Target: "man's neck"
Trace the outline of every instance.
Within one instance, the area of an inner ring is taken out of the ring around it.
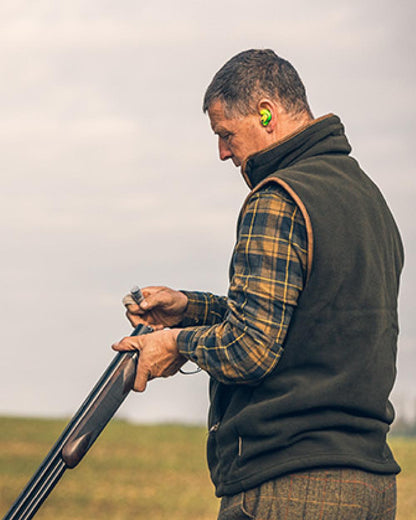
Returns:
[[[274,137],[276,143],[280,141],[284,140],[289,136],[296,133],[302,128],[306,126],[311,123],[314,119],[308,113],[304,112],[300,114],[296,115],[290,114],[286,112],[281,112],[279,115],[278,123],[276,126],[273,137]]]

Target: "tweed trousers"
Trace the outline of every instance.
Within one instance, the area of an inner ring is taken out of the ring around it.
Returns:
[[[394,520],[396,511],[396,475],[379,475],[359,470],[339,469],[316,470],[292,474],[269,481],[254,489],[235,495],[222,498],[218,520],[381,520]]]

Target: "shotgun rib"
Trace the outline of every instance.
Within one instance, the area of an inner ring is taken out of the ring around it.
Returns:
[[[117,353],[99,380],[66,427],[27,485],[3,518],[3,520],[28,520],[32,518],[62,476],[66,469],[75,467],[79,463],[130,392],[133,387],[139,353],[135,351]],[[152,332],[151,328],[139,324],[131,336]]]

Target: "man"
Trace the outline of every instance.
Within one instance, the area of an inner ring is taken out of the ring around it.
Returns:
[[[238,165],[251,191],[241,210],[236,243],[231,262],[228,298],[205,293],[177,291],[162,286],[143,289],[145,300],[138,306],[127,300],[127,315],[132,324],[147,323],[157,331],[147,336],[125,338],[113,347],[117,350],[141,350],[135,388],[143,392],[149,379],[174,374],[188,358],[211,375],[208,451],[208,461],[218,497],[222,497],[219,519],[393,519],[395,515],[395,475],[400,471],[385,441],[394,413],[388,398],[394,381],[397,338],[397,295],[404,254],[397,227],[380,192],[349,155],[351,150],[339,118],[333,115],[313,119],[303,85],[293,66],[270,50],[250,50],[236,55],[219,70],[206,91],[204,102],[214,133],[218,135],[220,158]]]

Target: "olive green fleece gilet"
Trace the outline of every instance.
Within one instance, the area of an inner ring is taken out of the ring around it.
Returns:
[[[275,370],[257,386],[225,385],[211,380],[210,434],[208,441],[208,461],[218,496],[234,494],[281,475],[310,468],[351,467],[386,474],[400,471],[386,443],[386,435],[395,414],[388,399],[394,381],[398,328],[397,305],[399,278],[403,263],[403,249],[395,222],[379,190],[349,155],[351,150],[340,121],[336,116],[328,116],[317,121],[278,145],[251,157],[244,168],[244,175],[250,187],[257,191],[270,182],[276,182],[287,190],[302,211],[308,234],[309,262],[307,279],[284,342],[284,352]]]

